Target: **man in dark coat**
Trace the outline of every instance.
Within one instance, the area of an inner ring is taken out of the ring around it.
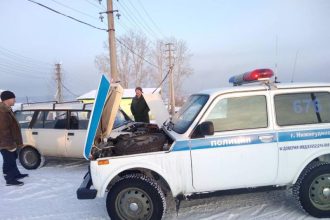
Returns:
[[[15,96],[13,92],[9,91],[3,91],[0,96],[2,102],[0,102],[0,150],[3,157],[3,171],[4,177],[6,181],[6,185],[15,185],[20,186],[24,184],[24,183],[18,180],[28,176],[28,174],[21,174],[17,167],[16,161],[17,157],[17,147],[22,146],[22,137],[20,127],[11,108],[15,103]]]
[[[150,110],[142,94],[142,88],[140,87],[136,87],[135,91],[136,95],[132,100],[131,107],[131,111],[133,115],[136,122],[141,122],[150,123],[148,111],[149,112]]]

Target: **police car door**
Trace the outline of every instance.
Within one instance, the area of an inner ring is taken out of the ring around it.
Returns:
[[[329,128],[330,116],[330,92],[325,88],[319,88],[309,89],[304,88],[300,89],[275,90],[271,92],[274,93],[274,102],[276,121],[275,127],[278,132],[279,150],[279,160],[280,164],[279,169],[279,182],[288,182],[292,181],[292,177],[296,176],[298,172],[302,169],[302,162],[306,163],[319,155],[324,155],[328,154],[330,146],[330,132]]]
[[[201,121],[209,121],[213,122],[215,132],[213,136],[208,136],[191,140],[191,147],[193,178],[193,186],[199,191],[217,190],[235,188],[258,186],[270,184],[276,178],[278,162],[278,152],[277,148],[276,135],[273,130],[272,121],[269,117],[271,110],[268,92],[261,91],[259,92],[247,92],[236,94],[234,93],[220,96],[215,99]]]

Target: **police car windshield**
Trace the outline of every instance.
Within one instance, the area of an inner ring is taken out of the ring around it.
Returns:
[[[208,95],[193,95],[188,98],[188,99],[186,103],[181,107],[178,113],[174,115],[173,120],[172,119],[173,126],[172,130],[176,132],[181,134],[187,131],[187,130],[194,120],[207,101],[208,101],[209,97]]]

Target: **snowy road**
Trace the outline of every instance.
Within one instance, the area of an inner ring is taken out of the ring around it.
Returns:
[[[0,179],[0,220],[18,219],[31,220],[48,219],[46,220],[73,219],[109,219],[105,205],[105,198],[100,198],[93,200],[77,200],[76,195],[76,190],[80,184],[85,173],[88,165],[87,161],[59,160],[52,159],[47,161],[44,167],[37,170],[27,171],[19,167],[23,173],[29,173],[29,177],[24,179],[25,185],[21,187],[5,186],[5,182],[3,178]],[[227,195],[181,202],[181,207],[177,217],[174,207],[174,201],[169,205],[169,209],[166,214],[165,219],[210,219],[216,220],[221,219],[252,219],[256,220],[260,219],[282,219],[307,220],[314,219],[297,208],[288,190],[276,190],[274,191],[248,193],[236,195]],[[2,158],[0,158],[0,163],[2,167]]]

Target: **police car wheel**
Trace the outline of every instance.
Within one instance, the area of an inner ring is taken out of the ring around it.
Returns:
[[[31,147],[25,147],[21,149],[19,153],[19,160],[21,164],[24,168],[29,170],[36,169],[41,165],[42,159],[40,154],[35,148]]]
[[[148,220],[156,220],[161,219],[165,212],[166,206],[165,198],[164,194],[158,184],[150,178],[142,174],[129,174],[124,176],[120,179],[113,185],[109,191],[106,202],[107,208],[108,213],[111,219],[123,219],[131,220],[135,219]]]
[[[293,194],[301,208],[312,216],[320,218],[330,218],[330,164],[323,162],[317,161],[308,165],[304,170],[297,181],[293,188]]]

